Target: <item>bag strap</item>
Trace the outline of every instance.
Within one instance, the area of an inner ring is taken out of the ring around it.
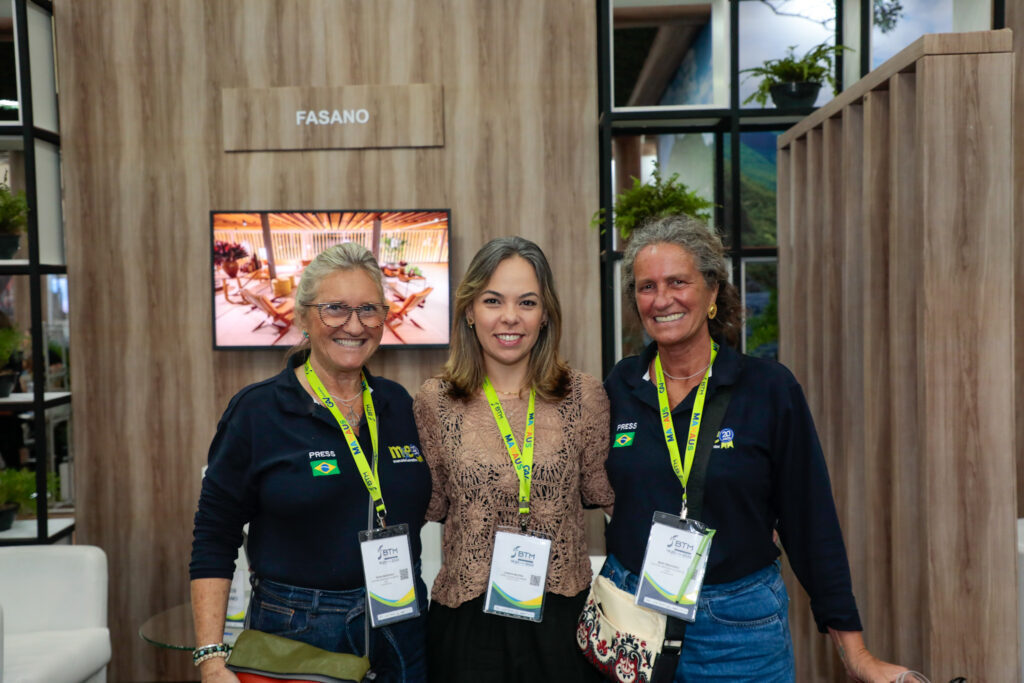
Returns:
[[[701,424],[693,463],[687,485],[687,494],[689,515],[697,520],[701,518],[703,506],[705,477],[713,445],[731,398],[732,386],[725,385],[718,388],[705,409]],[[661,652],[656,659],[650,683],[671,683],[678,664],[688,622],[672,617],[667,617],[665,637]]]

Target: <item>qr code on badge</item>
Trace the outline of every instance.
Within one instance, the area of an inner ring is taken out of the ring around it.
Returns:
[[[400,580],[408,580],[409,578],[409,570],[406,568],[404,568],[400,570]]]
[[[530,575],[530,585],[535,587],[540,585],[541,579],[541,575]]]

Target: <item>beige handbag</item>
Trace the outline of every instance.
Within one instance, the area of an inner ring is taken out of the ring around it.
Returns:
[[[609,679],[626,683],[649,683],[653,679],[655,663],[662,651],[666,628],[666,616],[636,605],[633,595],[617,587],[605,576],[597,576],[592,584],[586,605],[578,620],[577,643],[586,658]],[[674,671],[676,658],[671,664]]]

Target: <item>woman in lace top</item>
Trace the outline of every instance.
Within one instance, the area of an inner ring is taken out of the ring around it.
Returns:
[[[493,239],[476,254],[457,290],[450,357],[440,378],[430,379],[421,387],[413,408],[434,486],[426,518],[444,522],[443,564],[433,587],[428,623],[428,663],[431,681],[581,681],[600,680],[575,645],[575,624],[584,603],[592,574],[585,540],[584,507],[610,506],[614,500],[604,466],[608,451],[608,400],[598,380],[570,368],[559,358],[561,312],[547,260],[536,244],[519,237]],[[539,532],[551,539],[542,621],[536,622],[483,612],[498,527],[518,528],[525,520],[527,532]],[[527,515],[521,516],[520,472],[512,462],[521,447],[525,458],[533,450]],[[531,394],[536,398],[533,449],[525,438]],[[506,417],[510,433],[499,428],[501,414]]]

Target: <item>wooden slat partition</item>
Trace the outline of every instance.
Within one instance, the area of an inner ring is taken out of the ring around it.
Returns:
[[[1014,290],[1020,279],[1015,274],[1011,129],[1012,37],[1009,31],[926,35],[779,138],[780,356],[803,383],[826,452],[869,647],[876,655],[923,671],[934,680],[1017,680],[1015,421]],[[792,617],[799,680],[845,680],[831,644],[817,634],[804,597],[794,595]]]
[[[489,238],[517,233],[537,241],[549,257],[562,298],[564,320],[563,351],[569,363],[597,376],[600,372],[598,237],[587,224],[598,205],[596,22],[593,0],[112,0],[100,3],[55,1],[59,72],[71,319],[79,541],[104,547],[110,562],[110,617],[113,643],[112,682],[197,679],[187,653],[160,651],[142,641],[136,631],[147,617],[187,600],[192,520],[203,466],[218,418],[235,391],[282,368],[283,351],[212,351],[209,210],[262,210],[451,208],[450,258],[455,283],[478,248]],[[221,93],[224,88],[320,87],[425,83],[443,87],[444,147],[225,153]],[[413,391],[445,361],[445,350],[386,350],[374,357],[371,368]]]

